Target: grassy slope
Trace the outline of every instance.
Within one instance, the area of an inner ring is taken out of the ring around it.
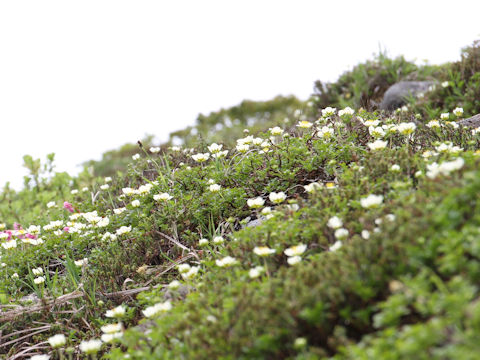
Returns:
[[[123,303],[129,308],[121,320],[127,329],[119,346],[103,345],[102,352],[113,359],[134,358],[216,358],[233,359],[324,358],[351,359],[473,358],[478,351],[479,309],[478,304],[479,249],[477,242],[480,222],[478,196],[480,188],[478,139],[468,131],[446,125],[438,130],[419,125],[411,138],[398,133],[387,134],[388,148],[372,152],[366,145],[374,140],[360,120],[379,119],[383,125],[410,122],[414,118],[410,112],[388,117],[365,112],[352,116],[322,118],[317,125],[307,130],[296,127],[301,114],[291,115],[288,123],[279,124],[289,136],[272,136],[267,132],[255,134],[268,144],[252,145],[245,154],[231,147],[226,158],[197,163],[191,154],[208,152],[207,143],[199,143],[195,150],[167,151],[159,155],[146,153],[138,162],[132,162],[125,176],[114,178],[107,189],[97,192],[99,184],[75,195],[67,193],[63,182],[57,178],[59,190],[32,188],[44,198],[39,206],[54,198],[58,204],[23,225],[45,225],[54,220],[63,219],[58,231],[41,229],[42,245],[25,244],[19,237],[16,248],[1,250],[1,331],[0,353],[10,356],[40,344],[33,352],[49,353],[50,347],[42,342],[55,333],[66,334],[72,355],[81,357],[78,348],[80,341],[101,336],[100,326],[116,321],[105,317],[105,311]],[[71,300],[33,312],[16,308],[22,296],[33,293],[46,300],[69,294]],[[466,163],[459,169],[433,178],[425,177],[427,163],[449,161],[461,157]],[[71,201],[77,214],[95,211],[110,222],[98,225],[91,215],[72,220],[61,205],[64,200]],[[326,224],[332,216],[340,217],[348,233],[337,250],[330,247],[337,242],[335,230]],[[173,308],[152,321],[142,313],[148,306],[170,300]],[[298,265],[289,265],[284,250],[299,243],[308,246]],[[448,140],[464,150],[424,157],[423,153]],[[371,209],[362,208],[359,200],[370,194],[384,195],[382,205]],[[246,200],[261,196],[272,209],[271,215],[248,207]],[[186,281],[175,265],[181,263],[199,267],[199,273]],[[123,187],[138,188],[145,183],[153,187],[142,195],[122,196]],[[32,269],[42,267],[47,278],[45,284],[35,285]],[[325,126],[335,129],[333,137],[327,141],[318,136],[316,129]],[[271,192],[285,191],[287,200],[277,205],[268,200]],[[122,226],[131,226],[131,232],[107,240],[105,233],[115,233]],[[255,253],[254,247],[267,246],[276,252],[264,258]],[[237,260],[229,268],[216,263],[228,255]],[[157,202],[152,196],[166,191],[173,199]],[[242,229],[248,220],[263,219],[259,226]],[[304,186],[316,182],[322,185],[313,193],[306,192]],[[305,108],[303,113],[311,121],[316,119],[315,109]],[[257,266],[263,267],[259,277],[251,278],[248,271]],[[173,279],[181,280],[181,289],[166,290]],[[219,192],[209,192],[209,179],[222,186]],[[64,226],[73,227],[82,222],[77,233],[61,231]],[[88,266],[75,266],[72,261],[88,257]],[[151,289],[131,295],[125,290],[146,287]],[[213,244],[214,236],[223,236],[224,243]],[[206,247],[199,244],[201,237],[210,240]],[[112,209],[127,207],[120,215]],[[133,199],[139,200],[140,207],[132,207]],[[400,171],[392,171],[393,164],[399,165]]]

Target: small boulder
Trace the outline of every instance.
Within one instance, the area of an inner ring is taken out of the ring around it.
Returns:
[[[434,83],[433,81],[401,81],[389,87],[385,93],[382,101],[380,105],[380,110],[394,110],[402,106],[406,103],[409,96],[416,96],[421,93],[427,92]]]
[[[474,128],[476,128],[480,127],[480,113],[469,118],[458,121],[458,125],[463,126]]]

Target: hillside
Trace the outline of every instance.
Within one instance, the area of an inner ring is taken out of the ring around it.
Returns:
[[[152,144],[152,137],[105,154],[102,161],[89,163],[78,177],[54,172],[54,154],[44,163],[27,155],[24,162],[31,175],[25,179],[25,189],[17,193],[6,186],[0,195],[0,355],[7,359],[88,358],[135,359],[477,359],[480,352],[480,290],[477,283],[480,275],[480,138],[477,130],[457,125],[460,120],[480,112],[480,45],[476,43],[464,50],[460,62],[423,68],[401,58],[389,60],[384,54],[345,73],[335,84],[316,83],[316,93],[307,102],[281,96],[266,102],[245,101],[238,106],[198,117],[195,126],[173,134],[167,144]],[[379,111],[378,104],[388,87],[401,80],[435,80],[439,85],[394,112]]]

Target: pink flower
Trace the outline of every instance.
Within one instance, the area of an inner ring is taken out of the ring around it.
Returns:
[[[28,232],[25,236],[26,238],[33,239],[37,239],[37,236],[29,233]]]
[[[64,226],[63,231],[68,233],[69,231],[69,227],[65,227]]]
[[[14,229],[17,230],[22,230],[22,226],[19,224],[15,222],[14,225]]]
[[[74,210],[73,205],[66,201],[65,201],[63,205],[63,208],[72,213],[74,212]]]

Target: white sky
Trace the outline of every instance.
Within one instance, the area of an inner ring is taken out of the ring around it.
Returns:
[[[194,123],[197,113],[206,113],[239,103],[243,99],[266,100],[278,95],[293,94],[305,100],[311,93],[316,79],[334,81],[342,72],[369,58],[382,47],[392,56],[403,54],[410,60],[428,59],[432,64],[458,60],[461,49],[480,37],[478,22],[480,2],[471,0],[443,1],[303,1],[299,0],[185,1],[124,1],[120,0],[0,1],[0,186],[10,180],[18,189],[26,172],[22,167],[24,153],[43,158],[50,152],[57,153],[57,170],[75,172],[80,162],[99,157],[105,151],[142,138],[147,132],[165,140],[168,133]]]

